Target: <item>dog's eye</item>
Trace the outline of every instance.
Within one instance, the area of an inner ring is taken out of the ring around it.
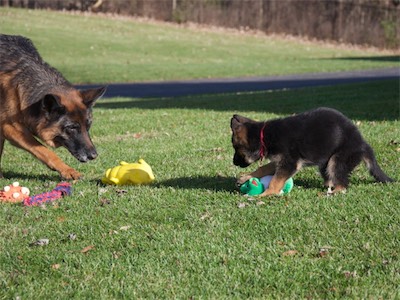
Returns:
[[[70,133],[70,134],[79,132],[80,127],[78,126],[80,125],[73,124],[71,125],[69,125],[65,127],[65,131],[68,133]]]

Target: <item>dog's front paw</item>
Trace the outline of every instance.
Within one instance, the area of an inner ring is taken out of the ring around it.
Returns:
[[[72,168],[67,168],[69,169],[62,170],[60,173],[61,177],[66,180],[76,180],[82,177],[82,176],[79,172]]]
[[[236,186],[239,187],[245,183],[247,181],[253,177],[249,174],[243,174],[241,175],[240,175],[236,182]]]

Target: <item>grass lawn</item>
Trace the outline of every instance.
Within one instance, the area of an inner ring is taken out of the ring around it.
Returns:
[[[19,205],[1,204],[0,209],[2,224],[0,232],[0,299],[45,299],[226,298],[286,298],[338,298],[399,299],[400,267],[400,186],[398,182],[388,185],[374,184],[363,165],[355,170],[347,194],[328,197],[323,195],[322,181],[314,168],[305,169],[295,176],[295,188],[289,195],[265,199],[262,206],[238,194],[234,187],[234,179],[242,170],[232,165],[233,150],[230,143],[230,118],[234,112],[258,119],[279,117],[323,105],[340,109],[355,121],[366,139],[375,149],[378,161],[387,173],[399,182],[400,149],[399,92],[396,80],[373,83],[270,92],[204,96],[168,99],[103,99],[95,106],[92,136],[100,154],[97,160],[81,165],[62,149],[56,151],[65,161],[85,174],[85,179],[74,184],[73,195],[47,207],[25,208]],[[14,148],[7,143],[2,163],[6,179],[0,179],[0,187],[16,180],[30,188],[33,194],[52,189],[60,179],[25,152]],[[148,186],[104,186],[97,184],[105,169],[117,165],[120,160],[134,161],[142,157],[152,166],[157,182]],[[44,246],[29,246],[43,237],[50,242]],[[245,208],[239,208],[239,203],[246,203]]]
[[[95,107],[92,136],[100,156],[90,163],[80,164],[63,149],[56,151],[68,164],[85,174],[85,178],[73,184],[73,195],[44,207],[25,208],[19,205],[0,204],[0,299],[63,299],[210,298],[214,299],[271,298],[345,298],[400,299],[400,187],[398,182],[389,185],[375,184],[362,165],[354,171],[347,194],[325,197],[321,179],[314,168],[305,169],[294,177],[295,187],[289,195],[264,199],[263,206],[238,194],[234,187],[235,178],[242,170],[232,165],[233,150],[230,141],[230,117],[236,112],[259,120],[289,115],[319,106],[336,107],[354,120],[366,139],[374,148],[379,162],[388,175],[399,181],[400,152],[399,81],[383,81],[374,83],[267,92],[156,99],[117,98],[100,100]],[[399,65],[399,56],[392,53],[241,33],[232,31],[185,27],[131,19],[0,8],[0,33],[25,35],[33,40],[45,60],[57,68],[73,83],[117,82],[198,78],[251,76],[390,67]],[[53,189],[59,180],[58,176],[25,152],[6,144],[1,166],[6,178],[0,180],[0,187],[18,181],[36,194]],[[148,186],[104,186],[98,183],[105,170],[118,164],[120,160],[132,162],[144,158],[152,167],[156,177],[155,183]],[[31,244],[40,239],[49,239],[49,245],[35,246]]]
[[[127,82],[138,81],[226,77],[255,76],[366,69],[399,66],[399,53],[388,52],[339,46],[330,44],[302,41],[298,39],[266,36],[261,34],[251,34],[228,30],[180,26],[166,23],[154,22],[125,18],[85,15],[46,11],[0,8],[0,33],[24,35],[32,39],[44,59],[62,72],[73,83]]]

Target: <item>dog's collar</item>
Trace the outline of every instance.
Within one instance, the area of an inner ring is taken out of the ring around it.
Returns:
[[[264,141],[264,131],[266,127],[267,123],[265,121],[264,124],[260,132],[260,142],[261,144],[259,152],[261,162],[264,159],[267,148]]]

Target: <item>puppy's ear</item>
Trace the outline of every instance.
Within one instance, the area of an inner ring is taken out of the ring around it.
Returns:
[[[102,97],[104,94],[107,88],[106,86],[98,88],[80,91],[84,104],[89,108],[90,108],[94,105],[95,101]]]
[[[233,117],[231,119],[231,127],[232,131],[236,132],[237,131],[239,130],[242,125],[242,124],[239,119],[241,117],[237,115],[233,115]]]
[[[234,131],[238,131],[245,123],[249,123],[254,122],[254,121],[248,118],[236,114],[232,116],[231,123],[231,129]]]

